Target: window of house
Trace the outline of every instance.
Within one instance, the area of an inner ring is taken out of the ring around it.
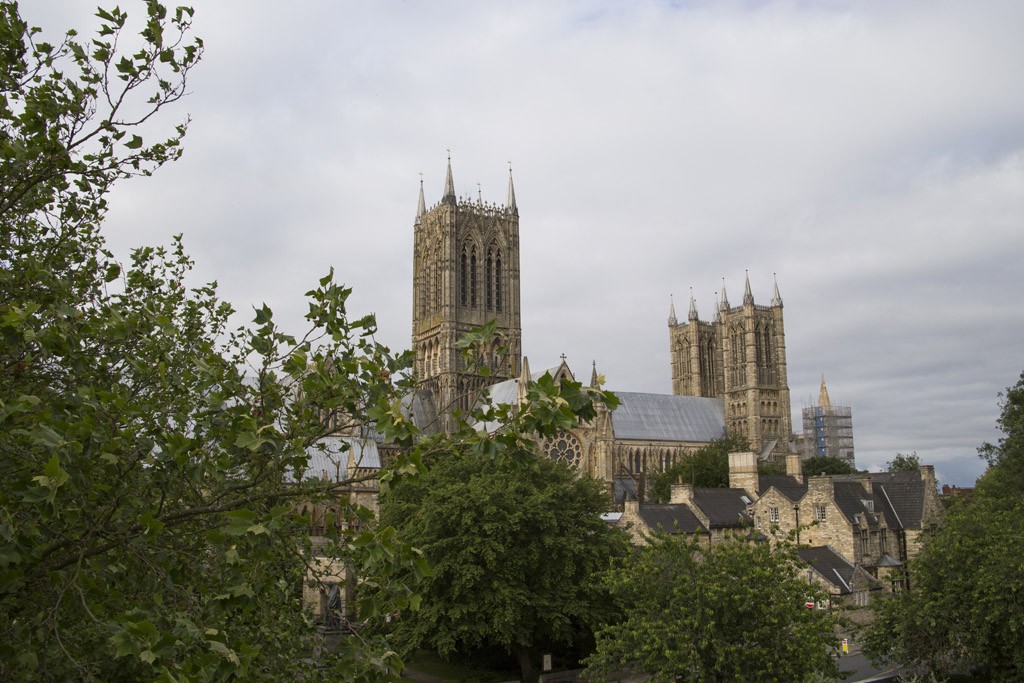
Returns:
[[[865,529],[860,531],[860,537],[861,555],[868,555],[870,547],[869,544],[869,531]]]
[[[826,507],[823,505],[814,505],[814,517],[815,521],[822,522],[826,521]]]
[[[779,508],[777,507],[769,507],[769,514],[770,522],[774,523],[778,523],[780,521]]]

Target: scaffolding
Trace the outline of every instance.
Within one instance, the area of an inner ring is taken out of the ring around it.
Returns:
[[[805,459],[811,457],[828,457],[840,459],[854,466],[854,449],[852,419],[852,411],[849,406],[821,405],[802,408],[804,437],[803,441],[804,451],[802,455]]]

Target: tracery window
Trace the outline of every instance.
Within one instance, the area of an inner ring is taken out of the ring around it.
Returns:
[[[564,430],[560,430],[555,435],[546,441],[545,448],[546,453],[549,458],[558,462],[562,462],[572,467],[578,467],[582,456],[582,446],[577,438],[572,434]]]

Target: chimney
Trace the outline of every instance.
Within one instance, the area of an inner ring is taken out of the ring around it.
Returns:
[[[670,504],[692,504],[693,500],[693,486],[689,484],[671,484]]]
[[[797,454],[791,453],[786,455],[785,466],[787,475],[792,477],[802,484],[804,481],[802,470],[801,457]]]
[[[729,453],[729,484],[730,488],[746,490],[751,496],[756,496],[759,489],[759,481],[757,469],[757,458],[753,452]]]

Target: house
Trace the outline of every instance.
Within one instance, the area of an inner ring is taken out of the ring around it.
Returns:
[[[864,568],[872,577],[889,582],[889,588],[898,589],[904,580],[903,565],[921,549],[923,533],[941,517],[942,507],[932,466],[922,466],[918,471],[803,477],[798,456],[790,455],[787,459],[787,474],[773,477],[758,477],[755,464],[751,473],[753,454],[730,454],[730,484],[740,483],[757,491],[756,500],[747,508],[756,528],[777,537],[791,537],[798,544],[815,547],[827,546],[853,565]]]
[[[829,605],[846,604],[857,606],[869,606],[873,594],[882,590],[883,585],[863,568],[848,561],[828,546],[798,548],[797,554],[808,566],[808,581],[816,583],[829,592]]]

